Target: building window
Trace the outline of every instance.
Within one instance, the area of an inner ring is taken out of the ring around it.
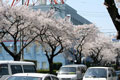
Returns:
[[[0,53],[2,53],[2,47],[0,45]]]
[[[42,69],[46,69],[46,62],[42,62]]]
[[[37,62],[37,69],[40,69],[40,62]]]
[[[39,53],[40,49],[41,48],[37,45],[36,47],[35,45],[35,52],[38,53]]]
[[[26,53],[30,53],[30,46],[27,46],[26,49]]]
[[[19,45],[18,48],[17,52],[19,52],[21,48]]]

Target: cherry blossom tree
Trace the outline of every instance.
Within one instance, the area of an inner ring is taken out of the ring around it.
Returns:
[[[48,12],[46,14],[44,13],[46,16],[43,17],[47,17],[41,20],[44,21],[44,24],[43,24],[46,30],[47,31],[43,34],[45,35],[39,35],[39,33],[37,33],[39,36],[36,40],[41,44],[44,52],[47,58],[49,65],[49,69],[51,74],[53,71],[53,63],[54,57],[55,57],[59,54],[63,53],[65,49],[65,47],[66,49],[68,45],[71,44],[71,33],[73,29],[74,25],[71,25],[73,24],[68,21],[69,20],[58,18],[60,19],[56,19],[53,15],[55,14],[54,11],[50,11],[49,14],[47,14]],[[36,31],[39,32],[39,30],[37,26],[35,31],[36,33]]]
[[[74,36],[72,41],[72,45],[69,49],[68,47],[69,54],[70,52],[75,58],[76,63],[79,64],[81,63],[81,59],[83,55],[84,55],[86,50],[87,50],[89,46],[88,43],[89,43],[93,42],[97,33],[98,29],[92,24],[90,25],[79,25],[74,27],[74,32],[73,33],[74,35],[72,36]]]
[[[36,11],[36,12],[32,10],[31,10],[26,6],[16,6],[12,7],[9,5],[4,4],[0,4],[0,43],[5,50],[12,56],[14,60],[20,60],[21,54],[23,55],[23,52],[22,51],[31,43],[38,37],[38,34],[33,33],[33,29],[35,26],[39,26],[41,30],[40,34],[42,34],[43,30],[42,28],[44,28],[38,24],[41,22],[38,21],[37,16],[40,15],[40,11]],[[11,40],[13,41],[13,46],[12,46],[14,50],[10,50],[7,46],[4,41],[8,41]],[[20,43],[21,45],[20,50],[16,45]]]
[[[115,58],[116,65],[116,69],[118,69],[118,67],[120,64],[119,64],[120,52],[120,42],[118,41],[114,41],[114,52],[116,55],[116,60]]]
[[[99,32],[99,30],[92,24],[90,25],[84,25],[80,26],[80,25],[75,27],[74,32],[74,39],[72,43],[72,47],[68,48],[69,53],[70,53],[74,56],[76,63],[80,63],[79,64],[81,63],[81,59],[84,55],[87,59],[87,57],[90,57],[94,63],[95,64],[103,64],[111,62],[113,60],[115,60],[116,55],[114,51],[115,49],[115,47],[114,47],[112,39],[109,37],[104,35],[103,33]],[[67,55],[67,58],[71,59],[70,57],[72,56]]]
[[[88,57],[89,55],[91,59],[92,58],[94,65],[103,65],[112,61],[113,60],[115,60],[116,54],[114,52],[114,46],[112,41],[110,37],[106,36],[102,33],[99,33],[98,37],[96,37],[95,41],[91,43],[91,48],[90,46],[89,51],[87,55]]]

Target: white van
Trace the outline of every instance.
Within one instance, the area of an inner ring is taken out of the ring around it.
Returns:
[[[92,67],[88,68],[83,78],[83,80],[117,80],[117,77],[115,71],[112,67]]]
[[[84,74],[87,68],[86,65],[80,64],[78,65],[75,64],[71,65],[66,65],[61,67],[58,73],[57,77],[61,80],[82,80]]]
[[[36,72],[36,68],[34,63],[32,62],[16,61],[0,61],[0,80],[3,80],[7,77],[13,74],[18,73],[23,73],[32,72]]]

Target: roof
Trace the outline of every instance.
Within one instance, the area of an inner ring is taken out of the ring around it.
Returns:
[[[32,62],[19,61],[0,61],[0,64],[27,64],[30,65],[28,64],[33,65],[35,64]]]
[[[107,68],[114,69],[112,67],[88,67],[91,68],[98,68],[109,69]]]
[[[76,67],[81,66],[82,67],[86,67],[86,65],[80,64],[73,64],[69,65],[65,65],[61,67]]]
[[[24,76],[37,77],[44,77],[48,75],[52,75],[53,74],[49,74],[37,73],[18,73],[11,76]],[[55,76],[54,74],[53,76]]]
[[[92,23],[83,17],[78,14],[77,11],[70,6],[66,4],[56,4],[58,5],[54,5],[55,10],[56,8],[55,12],[56,10],[57,14],[56,16],[58,17],[58,16],[62,18],[64,18],[69,14],[71,16],[71,20],[74,25],[78,25],[87,24],[92,24]],[[39,9],[43,11],[47,11],[51,9],[51,7],[54,7],[52,5],[37,5],[35,6],[31,6],[32,9],[37,10]]]

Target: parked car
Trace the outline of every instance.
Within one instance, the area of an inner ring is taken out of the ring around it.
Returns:
[[[117,78],[115,70],[111,67],[92,67],[88,68],[83,78],[83,80],[117,80]]]
[[[36,68],[34,63],[32,62],[16,61],[0,61],[0,80],[3,80],[7,77],[13,74],[18,73],[23,73],[34,72],[35,73],[36,72]]]
[[[15,74],[4,80],[59,80],[59,78],[57,78],[57,76],[51,74],[47,74],[37,73],[19,73]]]
[[[82,80],[84,74],[87,68],[86,65],[81,64],[77,65],[78,64],[73,64],[71,65],[66,65],[62,66],[58,72],[57,77],[61,80]]]
[[[118,78],[118,80],[120,80],[120,71],[116,71],[116,74]]]

